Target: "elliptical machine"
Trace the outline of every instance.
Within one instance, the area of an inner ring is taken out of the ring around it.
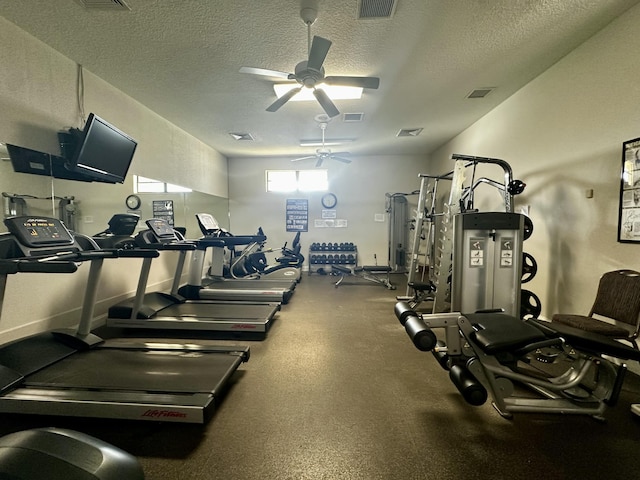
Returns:
[[[257,275],[263,278],[270,279],[282,279],[300,281],[304,257],[301,253],[300,236],[300,232],[297,232],[292,243],[292,248],[287,248],[287,242],[279,249],[263,249],[261,245],[255,244],[247,248],[233,261],[230,269],[231,275],[235,278],[239,278],[250,275]],[[282,255],[275,257],[276,264],[269,264],[266,253],[277,253],[278,251]],[[265,234],[260,226],[258,233],[260,236]]]

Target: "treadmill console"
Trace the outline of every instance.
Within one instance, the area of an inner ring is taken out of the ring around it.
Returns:
[[[211,214],[203,213],[197,213],[196,216],[197,221],[202,233],[205,235],[219,235],[221,231],[219,224],[215,218]]]
[[[114,214],[108,223],[109,227],[107,231],[112,234],[118,236],[129,236],[133,234],[140,218],[139,215],[133,214]]]
[[[171,226],[167,221],[163,219],[154,218],[146,221],[147,225],[153,233],[158,243],[167,243],[174,242],[179,240]]]
[[[74,245],[75,242],[73,237],[60,220],[46,217],[40,217],[20,216],[5,219],[4,222],[9,232],[15,236],[19,243],[28,247],[33,248],[52,246],[59,246]]]

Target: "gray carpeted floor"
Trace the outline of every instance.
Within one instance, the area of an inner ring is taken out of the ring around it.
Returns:
[[[392,280],[401,287],[396,291],[351,279],[335,289],[333,277],[305,275],[290,303],[283,307],[265,341],[216,341],[251,345],[251,360],[241,367],[213,418],[204,426],[139,422],[0,416],[0,433],[42,425],[73,428],[106,440],[138,456],[149,480],[242,479],[535,479],[623,479],[637,477],[640,453],[640,421],[629,412],[630,402],[640,402],[640,382],[636,376],[628,376],[619,404],[605,413],[607,421],[603,423],[587,417],[520,414],[506,421],[488,404],[475,408],[464,402],[445,372],[429,354],[416,351],[392,313],[396,295],[403,293],[402,275]]]

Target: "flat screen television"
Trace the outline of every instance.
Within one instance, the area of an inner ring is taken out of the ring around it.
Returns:
[[[112,183],[123,183],[131,163],[138,143],[128,135],[95,114],[91,113],[79,138],[77,146],[73,155],[67,159],[67,168],[74,172],[83,174],[97,181]]]

